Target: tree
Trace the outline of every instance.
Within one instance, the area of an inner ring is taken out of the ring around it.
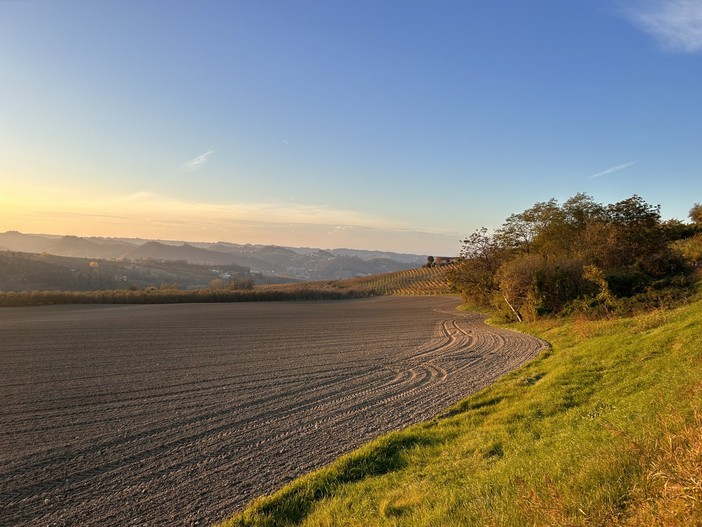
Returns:
[[[559,216],[560,212],[557,202],[554,198],[546,202],[541,202],[526,210],[521,213],[510,215],[504,223],[502,227],[497,231],[497,236],[501,244],[505,247],[521,253],[528,254],[532,252],[534,243],[550,223]]]
[[[560,312],[568,303],[582,295],[590,289],[583,278],[583,271],[581,261],[562,257],[547,259],[538,254],[518,256],[504,263],[498,271],[497,276],[501,298],[518,319],[533,320],[544,314],[554,314]]]
[[[544,260],[538,255],[526,254],[505,262],[497,272],[496,279],[499,285],[500,296],[509,309],[520,323],[525,317],[529,321],[535,319],[541,303],[537,282]]]
[[[240,280],[239,284],[239,288],[243,290],[253,290],[255,284],[253,280],[248,277],[241,280]]]
[[[460,252],[461,259],[457,265],[447,271],[447,279],[454,289],[463,295],[466,299],[485,306],[489,305],[493,294],[499,289],[494,276],[507,255],[494,236],[489,235],[486,228],[482,227],[473,232],[470,236],[463,240],[463,245]]]
[[[209,282],[208,287],[210,289],[222,289],[226,288],[228,284],[227,283],[226,281],[220,278],[215,278]]]
[[[692,265],[696,265],[701,257],[698,236],[702,236],[702,222],[696,233],[696,227],[673,221],[661,221],[660,206],[649,204],[637,195],[610,205],[597,204],[589,195],[581,193],[569,198],[561,207],[555,199],[538,203],[522,212],[510,215],[491,236],[485,228],[479,229],[463,241],[460,264],[446,275],[454,288],[470,301],[503,309],[518,319],[530,319],[546,313],[558,313],[578,299],[584,299],[586,306],[596,290],[601,291],[595,300],[608,309],[613,305],[613,299],[651,294],[652,299],[662,287],[687,287]],[[702,220],[702,205],[696,204],[690,214],[693,221]]]
[[[702,227],[702,204],[698,203],[695,203],[689,212],[689,217],[696,226]]]

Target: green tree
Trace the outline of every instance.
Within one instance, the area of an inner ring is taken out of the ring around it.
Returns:
[[[459,263],[448,271],[446,276],[453,288],[467,299],[481,305],[489,305],[493,294],[499,290],[495,275],[500,266],[506,257],[506,253],[496,238],[488,234],[487,228],[483,227],[473,232],[470,236],[463,240]]]
[[[510,215],[496,234],[500,244],[505,248],[525,254],[533,253],[535,242],[549,224],[560,219],[560,211],[556,199],[552,199],[546,202],[541,202],[520,213]]]
[[[696,202],[692,207],[689,212],[689,217],[694,224],[698,226],[702,227],[702,204]]]
[[[648,204],[637,195],[610,205],[597,204],[588,194],[580,193],[570,198],[561,206],[554,199],[538,203],[522,212],[510,215],[493,235],[489,235],[486,228],[479,229],[463,241],[460,264],[447,275],[454,289],[470,301],[496,307],[519,319],[530,319],[546,313],[558,313],[575,300],[593,298],[607,309],[615,303],[611,299],[651,293],[650,298],[661,297],[656,291],[668,287],[687,287],[690,264],[698,261],[698,242],[690,226],[674,221],[661,222],[660,206]]]

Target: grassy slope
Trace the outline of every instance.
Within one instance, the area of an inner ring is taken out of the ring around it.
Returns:
[[[248,525],[411,526],[638,525],[702,525],[702,434],[693,409],[702,408],[702,343],[699,337],[702,301],[679,309],[616,321],[578,321],[561,325],[550,323],[516,326],[552,342],[553,350],[476,395],[448,410],[442,417],[381,438],[344,457],[328,467],[292,483],[273,496],[259,499],[241,514],[224,523],[227,527]]]

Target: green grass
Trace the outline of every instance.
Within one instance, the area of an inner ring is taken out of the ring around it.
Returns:
[[[431,421],[380,438],[323,469],[295,481],[277,493],[254,502],[242,513],[225,522],[221,526],[489,526],[700,525],[690,514],[701,513],[702,494],[660,476],[668,466],[697,467],[687,481],[700,481],[702,462],[702,437],[697,443],[690,439],[702,420],[695,417],[695,410],[702,408],[702,345],[700,337],[702,301],[671,311],[658,311],[634,318],[609,321],[543,322],[512,327],[538,335],[553,344],[551,350],[492,386],[458,404]],[[681,488],[675,507],[682,522],[661,522],[655,510],[669,510],[672,503],[664,493],[674,487]],[[678,441],[680,429],[689,431],[687,443]],[[687,455],[700,463],[680,462]],[[684,447],[672,449],[675,440]]]

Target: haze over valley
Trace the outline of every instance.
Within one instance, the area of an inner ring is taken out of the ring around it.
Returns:
[[[298,248],[263,245],[244,245],[224,242],[208,243],[130,239],[24,234],[15,231],[0,233],[0,291],[45,290],[86,290],[173,285],[187,289],[206,287],[218,279],[228,282],[232,280],[250,281],[256,285],[304,280],[331,280],[357,277],[416,268],[426,263],[427,256],[365,250]]]

